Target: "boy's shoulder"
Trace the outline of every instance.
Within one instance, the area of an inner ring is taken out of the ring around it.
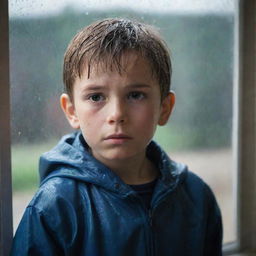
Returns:
[[[60,211],[68,205],[75,206],[75,202],[79,203],[79,196],[77,192],[79,186],[76,181],[68,178],[62,177],[53,177],[46,182],[41,185],[35,194],[28,206],[33,208],[37,211],[43,214],[50,214],[57,211]]]
[[[188,169],[187,169],[184,180],[184,186],[185,186],[189,189],[193,190],[196,194],[197,193],[201,190],[207,188],[205,187],[209,187],[208,186],[202,178],[200,177],[194,172]]]
[[[186,195],[195,206],[199,208],[199,207],[208,208],[214,207],[218,204],[217,203],[215,196],[211,188],[203,179],[193,172],[189,170],[187,170],[184,178],[180,185],[181,186],[181,190],[183,190]]]

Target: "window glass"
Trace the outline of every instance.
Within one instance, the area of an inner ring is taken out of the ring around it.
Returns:
[[[59,96],[62,90],[62,61],[64,52],[70,40],[78,30],[96,20],[106,17],[125,17],[132,18],[149,23],[158,27],[170,47],[173,66],[172,88],[176,94],[177,100],[175,108],[168,124],[158,129],[154,139],[159,142],[174,160],[186,163],[192,171],[200,175],[212,188],[216,196],[222,211],[224,226],[224,242],[236,240],[235,209],[236,202],[233,191],[234,184],[233,179],[234,171],[232,142],[233,102],[234,46],[234,34],[235,0],[201,1],[167,1],[163,0],[153,1],[140,1],[135,7],[133,1],[78,1],[59,1],[27,0],[23,1],[11,0],[9,4],[10,14],[10,58],[12,114],[12,158],[14,198],[14,228],[16,228],[26,205],[31,198],[38,185],[38,159],[40,154],[54,146],[61,136],[71,131],[59,107]]]

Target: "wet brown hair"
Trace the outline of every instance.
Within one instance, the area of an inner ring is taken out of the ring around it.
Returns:
[[[169,52],[166,44],[158,33],[156,29],[151,26],[139,22],[126,19],[109,18],[98,21],[84,28],[79,32],[75,36],[71,41],[64,55],[63,74],[64,90],[70,97],[72,99],[73,86],[76,78],[81,77],[85,64],[88,69],[88,76],[89,78],[91,67],[102,63],[106,69],[113,70],[114,67],[121,73],[124,69],[121,64],[121,58],[123,54],[131,51],[137,53],[148,61],[151,67],[153,77],[156,78],[160,86],[161,100],[168,94],[170,87],[172,70]]]

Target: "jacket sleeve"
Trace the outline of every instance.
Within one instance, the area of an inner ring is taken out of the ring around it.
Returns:
[[[56,243],[53,238],[52,233],[47,226],[47,224],[45,223],[43,215],[33,206],[29,206],[26,210],[21,221],[17,230],[14,238],[12,247],[11,256],[53,256],[62,255],[61,251],[57,247]]]
[[[206,193],[208,196],[206,197],[207,211],[208,215],[207,220],[207,227],[205,240],[204,255],[207,256],[221,256],[222,254],[222,243],[223,235],[222,222],[221,213],[213,193],[210,188],[206,185]]]

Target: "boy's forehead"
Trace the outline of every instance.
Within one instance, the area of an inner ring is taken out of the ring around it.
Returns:
[[[139,53],[138,53],[134,51],[124,52],[120,57],[113,58],[112,56],[105,56],[98,60],[93,60],[89,62],[85,60],[83,63],[81,72],[81,76],[87,76],[89,79],[92,74],[96,74],[114,72],[118,72],[121,76],[125,74],[128,70],[132,69],[135,65],[142,67],[148,72],[152,73],[153,76],[152,68],[148,60]]]

